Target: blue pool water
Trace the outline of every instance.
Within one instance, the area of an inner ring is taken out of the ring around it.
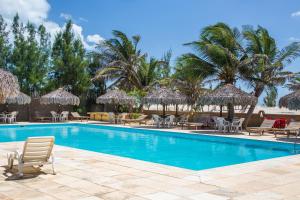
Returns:
[[[295,147],[293,144],[232,138],[215,136],[201,135],[195,135],[139,129],[115,127],[96,125],[72,124],[47,124],[43,125],[27,125],[23,127],[19,125],[9,126],[0,126],[0,142],[23,141],[30,136],[46,136],[53,135],[56,139],[55,143],[61,145],[115,155],[179,167],[188,169],[197,170],[205,169],[241,163],[278,157],[293,155]],[[300,149],[299,145],[296,149]]]

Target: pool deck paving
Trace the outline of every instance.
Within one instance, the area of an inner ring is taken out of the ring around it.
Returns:
[[[190,170],[106,154],[55,145],[54,150],[56,175],[52,174],[51,165],[40,168],[25,168],[25,176],[21,179],[16,176],[16,167],[12,171],[7,169],[7,161],[6,154],[16,149],[22,149],[23,142],[9,142],[0,144],[0,200],[52,200],[56,199],[67,200],[145,200],[223,200],[231,199],[238,200],[293,200],[300,199],[300,155],[289,156],[222,167],[198,171]],[[234,137],[269,140],[274,140],[273,136],[269,135],[263,136],[249,136],[242,134]]]

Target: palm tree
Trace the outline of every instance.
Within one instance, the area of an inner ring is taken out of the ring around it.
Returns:
[[[227,84],[234,84],[238,78],[240,66],[244,65],[245,53],[241,43],[242,39],[241,34],[238,29],[234,28],[232,29],[227,25],[223,23],[217,23],[217,24],[210,26],[205,27],[202,31],[200,35],[200,40],[185,44],[190,46],[195,49],[195,53],[190,53],[182,55],[179,59],[187,63],[194,68],[194,74],[200,77],[207,77],[211,81],[218,81],[220,85]],[[229,117],[233,117],[234,110],[233,105],[227,105],[229,112]]]
[[[294,75],[296,76],[292,78],[288,84],[286,84],[287,88],[292,91],[295,91],[300,90],[300,77],[298,75]]]
[[[181,92],[187,96],[190,102],[189,102],[192,106],[192,110],[196,110],[196,102],[199,96],[203,94],[206,90],[204,87],[204,81],[205,77],[201,77],[198,73],[194,73],[197,69],[192,65],[184,59],[181,58],[183,57],[179,57],[176,64],[175,73],[173,74],[172,81],[173,85]]]
[[[285,72],[284,68],[300,55],[300,47],[299,43],[295,42],[292,43],[281,50],[279,50],[276,44],[276,41],[271,37],[266,29],[262,27],[258,27],[255,31],[252,27],[245,27],[243,34],[244,37],[247,42],[246,46],[246,50],[248,58],[250,65],[244,66],[241,69],[241,74],[245,80],[247,80],[253,89],[253,93],[258,99],[265,90],[265,89],[274,87],[285,84],[286,80],[294,75],[292,72],[286,71]],[[256,105],[251,105],[247,113],[244,125],[246,127],[251,116],[254,110]]]
[[[107,79],[113,81],[113,85],[117,85],[129,90],[135,88],[140,89],[144,88],[138,76],[138,70],[141,66],[145,59],[146,55],[142,53],[138,46],[141,37],[137,35],[132,37],[131,39],[126,36],[123,32],[114,30],[113,33],[114,38],[103,42],[98,45],[99,54],[101,54],[106,63],[105,67],[97,72],[97,74],[94,79]]]
[[[140,81],[143,88],[147,90],[155,84],[159,79],[160,78],[158,73],[157,72],[157,71],[164,62],[162,61],[160,61],[154,58],[150,58],[150,60],[148,63],[146,59],[145,59],[142,61],[140,66],[137,71],[137,75]]]

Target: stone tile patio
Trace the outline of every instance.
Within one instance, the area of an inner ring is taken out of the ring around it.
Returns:
[[[280,200],[293,200],[300,199],[300,155],[290,156],[212,169],[199,171],[194,171],[121,157],[66,147],[56,145],[54,149],[56,160],[56,175],[52,175],[51,166],[45,166],[41,169],[37,168],[26,168],[26,171],[31,173],[25,174],[24,179],[18,179],[16,175],[16,169],[9,171],[6,168],[6,154],[14,149],[22,147],[23,143],[18,142],[0,143],[0,200],[51,200],[56,199],[69,200],[121,200],[125,199],[132,200],[206,200],[225,200],[229,199],[240,200]],[[262,137],[252,136],[250,138],[270,140],[274,140],[274,137],[267,135]],[[235,137],[249,137],[243,134]]]

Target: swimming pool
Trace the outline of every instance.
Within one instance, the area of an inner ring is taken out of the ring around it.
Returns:
[[[179,167],[194,170],[199,170],[242,163],[285,156],[294,154],[295,144],[242,139],[216,136],[187,134],[162,131],[106,126],[86,124],[43,124],[41,125],[30,125],[22,126],[18,125],[6,126],[0,126],[0,142],[22,141],[31,136],[46,136],[53,135],[56,139],[55,144],[71,147],[114,155]],[[295,147],[300,150],[300,145]]]

